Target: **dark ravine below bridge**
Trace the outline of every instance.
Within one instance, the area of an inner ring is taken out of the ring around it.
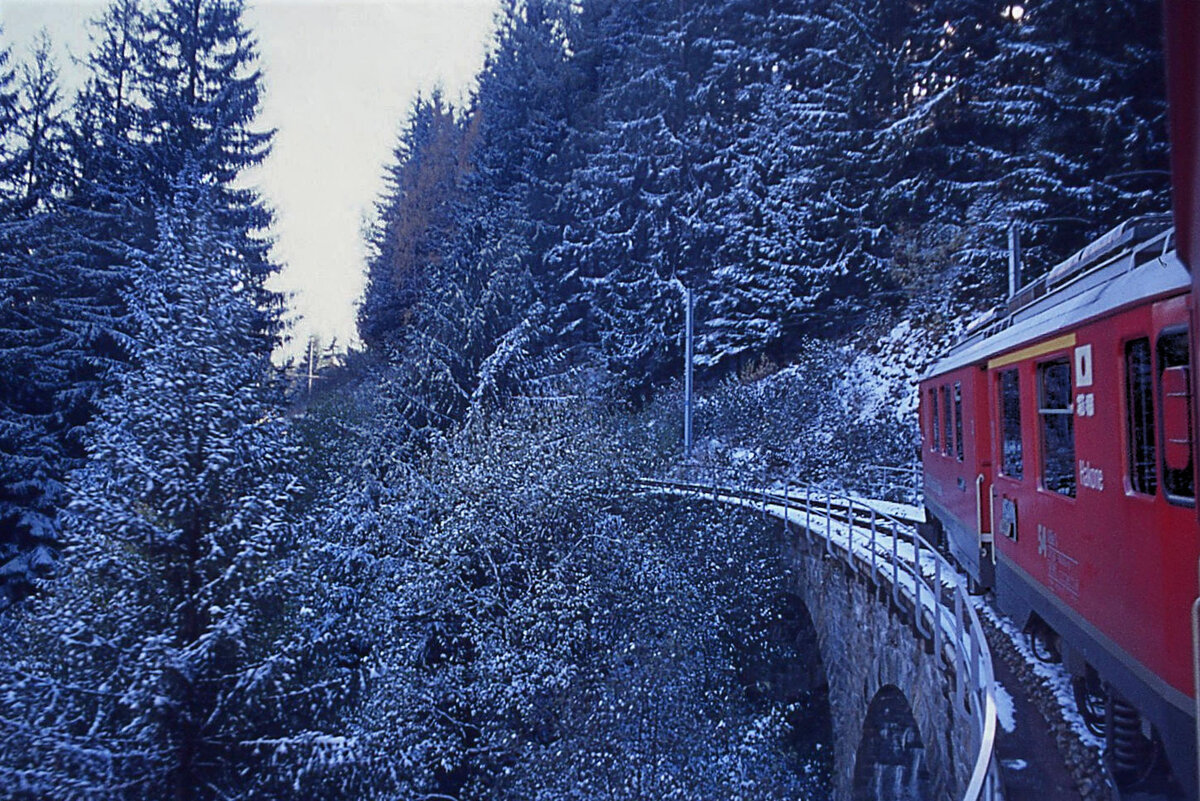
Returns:
[[[839,801],[878,799],[969,801],[1010,797],[1002,787],[992,658],[980,620],[952,566],[907,523],[883,515],[862,502],[795,485],[753,486],[732,481],[682,481],[645,479],[640,485],[644,492],[759,511],[765,519],[781,522],[781,555],[787,568],[789,588],[807,609],[816,630],[820,656],[828,678],[834,740],[833,797]],[[1014,782],[1012,798],[1022,797],[1021,782]]]

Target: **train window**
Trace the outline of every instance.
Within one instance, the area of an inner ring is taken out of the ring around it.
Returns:
[[[1189,501],[1195,497],[1192,458],[1191,396],[1189,370],[1188,335],[1186,329],[1165,332],[1159,336],[1157,345],[1160,409],[1163,431],[1163,485],[1168,498]]]
[[[1000,416],[1002,431],[1001,472],[1006,476],[1017,479],[1023,479],[1023,449],[1021,425],[1018,369],[1011,369],[1000,373],[999,380]]]
[[[937,398],[937,389],[930,389],[928,393],[930,410],[931,410],[931,445],[934,452],[940,450],[940,429]]]
[[[963,432],[962,405],[962,387],[960,382],[955,382],[953,389],[955,428],[955,453],[958,461],[963,461],[964,457]]]
[[[943,427],[944,437],[943,435],[942,450],[943,454],[949,455],[951,449],[952,427],[952,410],[950,402],[950,394],[948,385],[941,386],[941,396]]]
[[[1038,369],[1039,379],[1039,411],[1042,451],[1042,486],[1047,490],[1071,497],[1076,496],[1076,474],[1070,363],[1066,361],[1057,361],[1040,365]]]
[[[1151,349],[1148,337],[1127,342],[1125,348],[1128,443],[1130,484],[1134,491],[1153,495],[1157,489],[1157,465],[1152,380]]]

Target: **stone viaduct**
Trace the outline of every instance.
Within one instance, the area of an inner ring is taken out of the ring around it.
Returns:
[[[982,788],[968,787],[982,749],[991,754],[979,722],[985,712],[991,715],[994,732],[994,710],[972,709],[985,694],[958,690],[955,685],[965,663],[953,656],[954,638],[943,632],[936,654],[931,621],[940,615],[945,631],[953,632],[953,625],[946,625],[945,598],[913,602],[913,595],[893,594],[891,566],[877,571],[853,556],[855,528],[848,526],[850,547],[841,552],[829,545],[826,519],[790,510],[788,526],[783,525],[784,508],[752,493],[709,489],[706,498],[724,503],[761,509],[764,519],[778,531],[780,553],[789,588],[809,614],[800,627],[812,626],[799,637],[819,645],[811,657],[821,661],[795,673],[800,676],[824,673],[827,680],[834,744],[834,801],[954,801],[1001,798],[993,772]],[[990,690],[990,659],[985,644],[979,658],[987,661],[988,694]],[[967,638],[958,637],[958,648],[966,647]]]
[[[915,634],[912,614],[892,603],[886,586],[878,587],[841,560],[826,554],[821,544],[812,544],[794,532],[781,536],[781,551],[792,588],[809,612],[828,684],[834,739],[834,788],[837,801],[895,800],[954,801],[961,799],[979,745],[966,715],[954,708],[953,680],[936,662],[925,640]]]

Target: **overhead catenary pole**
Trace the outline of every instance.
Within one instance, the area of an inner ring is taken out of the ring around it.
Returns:
[[[691,287],[686,286],[685,291],[685,396],[684,419],[684,446],[685,458],[691,458],[693,439],[692,421],[693,413],[693,295]]]
[[[314,379],[314,365],[315,337],[310,335],[308,345],[307,374],[307,395],[311,397]]]
[[[694,354],[693,337],[694,330],[693,319],[693,292],[690,284],[684,286],[685,306],[685,397],[684,420],[684,457],[690,460],[692,454],[693,436],[693,358]],[[679,191],[684,191],[687,172],[686,138],[681,127],[676,136],[679,147],[679,169],[680,183],[678,187]],[[679,36],[680,74],[687,74],[687,37]],[[676,20],[685,20],[683,0],[676,0]],[[675,265],[680,266],[683,249],[681,242],[676,242]],[[677,235],[682,240],[684,227],[683,220],[678,220]]]
[[[1009,263],[1009,298],[1013,297],[1020,291],[1022,282],[1022,260],[1019,224],[1014,220],[1010,225],[1008,229]]]

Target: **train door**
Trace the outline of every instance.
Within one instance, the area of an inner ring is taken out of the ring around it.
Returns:
[[[988,388],[988,374],[986,368],[981,365],[971,370],[971,421],[972,464],[975,472],[973,486],[976,514],[976,529],[979,558],[977,581],[981,588],[990,588],[994,583],[995,555],[993,537],[993,515],[992,471],[994,447],[992,439],[991,406]]]

